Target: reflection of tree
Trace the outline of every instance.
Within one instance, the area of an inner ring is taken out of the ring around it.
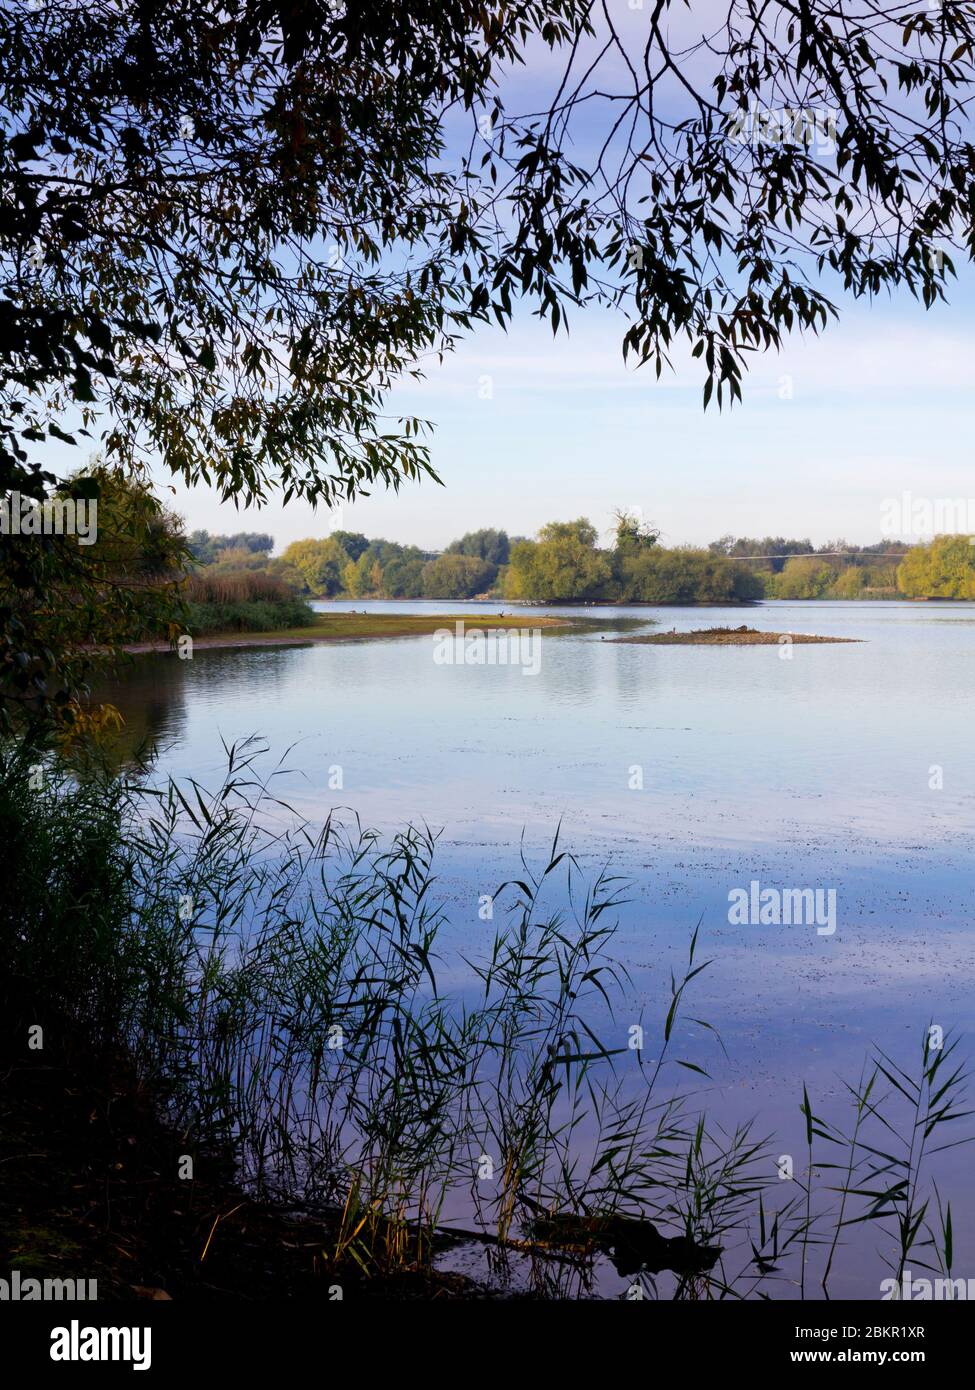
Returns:
[[[124,722],[122,728],[107,744],[106,755],[114,766],[121,768],[155,756],[160,747],[183,736],[187,721],[186,700],[187,664],[169,654],[147,654],[127,658],[117,667],[114,674],[107,674],[92,684],[92,704],[110,703],[117,708]]]
[[[293,671],[294,663],[308,656],[306,647],[271,646],[196,650],[192,660],[181,661],[175,653],[161,652],[127,657],[112,671],[107,671],[98,682],[92,682],[91,703],[108,702],[117,708],[124,721],[120,734],[113,736],[105,752],[117,767],[128,766],[164,751],[167,746],[185,741],[191,711],[198,699],[219,707],[244,698],[254,713],[255,725],[259,723],[258,711],[263,701],[273,699]]]

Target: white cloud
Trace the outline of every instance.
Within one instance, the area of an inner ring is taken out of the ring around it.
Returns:
[[[624,364],[621,344],[626,325],[622,317],[585,333],[554,338],[546,326],[523,322],[515,325],[507,336],[497,329],[486,329],[439,365],[431,365],[422,383],[405,385],[396,396],[426,402],[436,397],[452,401],[477,400],[483,378],[490,377],[494,395],[562,392],[615,393],[625,391],[657,396],[669,392],[701,393],[705,373],[686,345],[678,345],[671,356],[673,371],[665,368],[658,383],[652,363],[637,368],[632,358]],[[843,322],[830,326],[820,338],[795,336],[787,340],[781,354],[771,351],[751,357],[743,388],[750,399],[779,394],[783,376],[791,377],[794,394],[831,393],[843,402],[866,393],[918,391],[972,391],[975,387],[975,335],[921,322],[849,326]]]

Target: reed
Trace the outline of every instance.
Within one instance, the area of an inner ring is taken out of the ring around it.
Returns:
[[[264,572],[244,569],[227,572],[216,572],[206,567],[191,574],[184,582],[182,592],[188,602],[217,604],[262,601],[268,602],[283,601],[293,597],[293,592],[282,580]]]
[[[244,570],[217,572],[210,568],[204,568],[187,577],[180,590],[185,606],[186,627],[193,636],[200,636],[217,632],[264,632],[310,626],[314,621],[314,611],[279,578],[260,571]]]
[[[3,896],[0,949],[6,1016],[11,1020],[69,1020],[76,1047],[124,1048],[190,1145],[224,1147],[250,1191],[288,1204],[334,1212],[334,1268],[350,1260],[367,1273],[430,1265],[451,1228],[483,1243],[496,1275],[518,1269],[550,1298],[586,1295],[607,1259],[650,1298],[770,1297],[786,1282],[792,1295],[823,1297],[853,1230],[869,1226],[885,1235],[884,1267],[899,1277],[908,1261],[951,1270],[951,1211],[930,1177],[930,1162],[947,1143],[965,1142],[964,1071],[953,1039],[935,1050],[928,1034],[914,1073],[878,1050],[849,1094],[852,1126],[846,1131],[818,1116],[804,1090],[805,1165],[792,1183],[777,1182],[776,1148],[745,1123],[729,1133],[711,1123],[682,1076],[707,1072],[675,1053],[686,992],[703,969],[695,929],[684,968],[661,1000],[661,1035],[651,1063],[627,1042],[628,976],[613,956],[614,918],[626,885],[606,873],[589,882],[556,837],[544,868],[535,873],[522,855],[521,873],[494,895],[501,920],[487,946],[465,961],[477,990],[462,1001],[440,985],[445,913],[434,897],[435,835],[413,826],[386,843],[349,816],[311,828],[275,795],[278,768],[264,774],[265,748],[253,741],[226,748],[227,772],[217,789],[75,767],[9,743],[0,752],[0,828],[17,868],[17,894]]]

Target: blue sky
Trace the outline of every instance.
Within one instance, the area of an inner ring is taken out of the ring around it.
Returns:
[[[568,339],[524,314],[507,334],[489,327],[472,335],[443,366],[432,365],[423,384],[400,387],[390,402],[391,411],[415,412],[435,422],[431,456],[445,486],[427,482],[346,506],[340,521],[346,528],[438,549],[468,528],[495,526],[530,535],[545,521],[585,515],[607,532],[614,508],[635,507],[662,528],[666,543],[705,542],[722,534],[810,536],[817,543],[840,536],[855,543],[880,539],[882,501],[907,489],[916,497],[966,497],[975,494],[972,465],[975,418],[975,365],[970,284],[957,286],[953,304],[926,311],[907,296],[871,306],[851,303],[820,339],[791,339],[782,353],[757,356],[744,386],[744,402],[731,410],[701,409],[702,369],[681,353],[658,383],[650,368],[630,369],[622,363],[623,318],[599,312],[575,314]],[[237,513],[203,489],[177,489],[174,501],[193,529],[269,529],[281,545],[299,537],[324,534],[338,519],[299,503]]]
[[[793,338],[782,353],[756,357],[744,386],[744,402],[730,411],[702,410],[702,369],[681,349],[659,383],[650,368],[627,369],[620,350],[627,319],[601,310],[575,313],[568,339],[522,312],[507,334],[496,328],[478,329],[442,367],[433,362],[423,383],[399,387],[390,401],[390,414],[415,413],[433,421],[432,460],[445,486],[425,482],[392,494],[381,490],[332,517],[301,502],[238,513],[204,489],[177,489],[173,499],[191,528],[271,530],[280,547],[299,537],[325,534],[334,525],[438,549],[468,529],[491,525],[529,536],[546,521],[586,515],[607,534],[614,509],[635,508],[662,528],[665,543],[703,543],[723,534],[778,534],[869,543],[880,538],[883,500],[905,492],[931,499],[975,495],[972,474],[975,356],[972,326],[975,278],[967,268],[951,290],[953,303],[927,311],[907,295],[873,304],[837,300],[842,316],[820,339]],[[561,76],[563,59],[535,44],[528,63],[503,79],[508,112],[544,109]],[[672,34],[690,41],[719,13],[708,0],[690,11],[677,6],[667,12]],[[648,21],[642,0],[612,6],[615,20],[641,52]],[[587,103],[575,136],[577,157],[585,159],[606,119]],[[672,115],[686,105],[686,93],[661,83],[656,101]],[[620,57],[612,54],[593,83],[612,88],[620,77]],[[689,70],[702,86],[709,84],[698,54]],[[466,142],[467,126],[450,130],[451,145]]]

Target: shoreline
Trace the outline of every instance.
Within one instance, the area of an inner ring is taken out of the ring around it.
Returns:
[[[462,623],[468,632],[548,630],[556,635],[607,626],[603,620],[541,614],[530,617],[502,612],[487,616],[470,616],[463,614],[374,614],[342,611],[316,614],[316,621],[304,627],[256,632],[221,632],[191,637],[193,650],[259,648],[282,646],[306,646],[343,641],[362,641],[427,636],[446,629],[454,632],[456,623]],[[159,640],[124,644],[120,650],[129,655],[174,653],[174,642]]]
[[[196,1305],[285,1297],[327,1302],[336,1283],[350,1301],[482,1300],[498,1296],[488,1286],[464,1274],[414,1262],[392,1270],[362,1270],[353,1259],[332,1255],[343,1241],[342,1210],[324,1205],[313,1209],[252,1193],[238,1177],[231,1152],[204,1145],[194,1151],[195,1171],[189,1183],[178,1176],[186,1140],[167,1116],[165,1098],[156,1083],[141,1076],[125,1050],[99,1053],[66,1017],[58,1017],[58,1035],[72,1047],[55,1047],[47,1058],[26,1058],[5,1031],[0,1050],[5,1074],[0,1087],[6,1122],[0,1144],[5,1177],[0,1199],[0,1234],[10,1252],[10,1265],[25,1282],[56,1279],[94,1286],[100,1306],[171,1300]],[[438,1240],[438,1251],[462,1242],[445,1230]]]

